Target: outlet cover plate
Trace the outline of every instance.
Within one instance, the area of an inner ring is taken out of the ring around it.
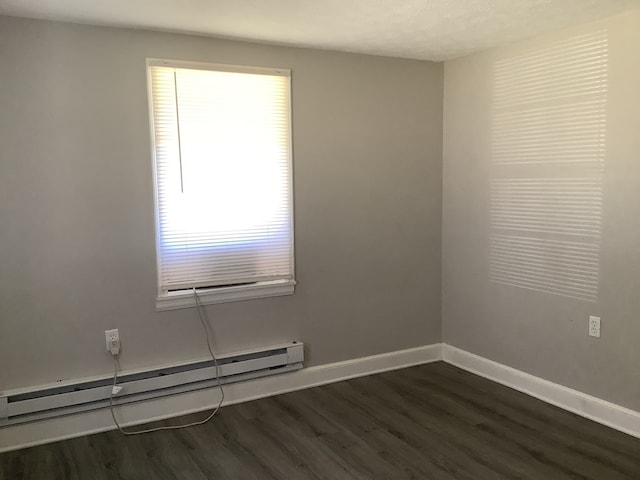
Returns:
[[[593,316],[589,316],[589,335],[593,337],[600,338],[600,317]]]
[[[118,329],[113,329],[111,330],[105,330],[105,334],[106,348],[107,351],[110,351],[111,342],[114,341],[119,341],[119,333]]]

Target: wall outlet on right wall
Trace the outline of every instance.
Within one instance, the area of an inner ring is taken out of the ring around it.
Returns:
[[[589,334],[590,336],[600,338],[600,317],[593,316],[589,316]]]

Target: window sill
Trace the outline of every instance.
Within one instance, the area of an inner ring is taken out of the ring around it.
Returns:
[[[198,297],[202,305],[239,301],[277,296],[290,295],[294,293],[296,282],[295,280],[275,280],[277,281],[260,282],[255,284],[234,286],[198,291]],[[162,311],[195,307],[195,300],[192,292],[172,292],[157,297],[156,302],[156,311]]]

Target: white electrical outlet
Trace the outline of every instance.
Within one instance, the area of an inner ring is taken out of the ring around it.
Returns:
[[[105,332],[106,348],[107,351],[111,352],[112,346],[119,343],[120,342],[118,329],[114,329],[110,330],[106,330]]]
[[[589,316],[589,335],[595,337],[600,338],[600,317],[593,316]]]

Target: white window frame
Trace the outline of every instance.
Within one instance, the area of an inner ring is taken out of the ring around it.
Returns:
[[[157,66],[243,73],[252,73],[288,76],[287,88],[289,111],[289,157],[288,161],[289,175],[289,201],[291,246],[290,259],[294,278],[278,280],[260,281],[249,284],[197,289],[200,303],[204,305],[280,296],[293,294],[297,283],[295,278],[293,181],[291,121],[292,117],[291,106],[291,73],[290,69],[245,66],[152,58],[146,58],[146,64],[150,127],[154,192],[155,226],[157,291],[156,310],[160,311],[186,308],[195,306],[194,294],[189,290],[181,291],[163,291],[160,285],[160,216],[159,208],[154,119],[152,82],[150,72],[151,66]]]

